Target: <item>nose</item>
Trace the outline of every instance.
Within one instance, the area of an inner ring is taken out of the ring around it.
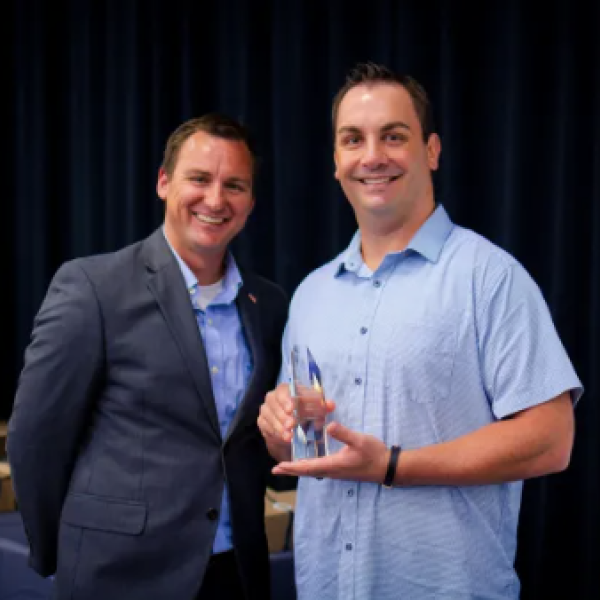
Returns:
[[[365,144],[364,151],[361,162],[364,168],[371,171],[375,171],[385,167],[387,165],[388,159],[385,149],[378,141],[372,140]]]
[[[216,212],[220,210],[224,206],[225,200],[225,196],[223,186],[217,182],[213,182],[213,184],[209,188],[205,190],[204,199],[204,203],[207,207]]]

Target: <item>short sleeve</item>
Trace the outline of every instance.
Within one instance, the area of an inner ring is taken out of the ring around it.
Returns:
[[[583,387],[558,335],[546,303],[536,283],[519,263],[514,262],[498,272],[494,282],[483,293],[484,297],[480,305],[482,314],[477,313],[479,353],[484,386],[495,416],[500,419],[519,411],[550,400],[566,391],[570,391],[574,406],[583,394]]]

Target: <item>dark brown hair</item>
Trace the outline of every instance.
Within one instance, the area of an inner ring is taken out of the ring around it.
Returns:
[[[201,131],[213,136],[229,140],[240,141],[244,143],[248,149],[252,158],[254,173],[256,170],[257,160],[251,135],[247,128],[237,121],[230,117],[219,113],[210,113],[200,117],[191,119],[181,124],[169,137],[165,147],[162,166],[168,176],[172,175],[176,165],[181,148],[187,139],[199,131]]]
[[[434,125],[431,105],[426,92],[422,85],[413,78],[407,75],[397,74],[387,67],[370,62],[357,64],[349,73],[344,84],[334,98],[332,106],[332,118],[333,134],[335,140],[338,113],[341,102],[347,93],[353,88],[359,85],[383,83],[400,85],[409,93],[421,126],[423,139],[426,143],[434,130]]]

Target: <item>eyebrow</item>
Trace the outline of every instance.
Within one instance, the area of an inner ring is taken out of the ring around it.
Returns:
[[[392,130],[397,128],[401,128],[405,129],[409,132],[411,130],[409,125],[401,121],[396,121],[385,124],[381,129],[381,132],[388,132]],[[337,135],[348,133],[360,133],[361,130],[355,126],[342,126],[337,130]]]
[[[197,176],[206,176],[212,178],[213,176],[210,172],[195,168],[185,170],[184,174],[186,177]],[[240,183],[249,186],[251,185],[251,179],[248,179],[236,176],[225,179],[229,183]]]
[[[242,184],[248,186],[252,185],[251,184],[251,180],[243,178],[237,177],[232,177],[225,180],[229,183],[233,183]]]
[[[187,169],[184,173],[185,176],[199,176],[197,175],[211,176],[210,172],[201,170],[196,168]]]
[[[411,130],[409,125],[401,121],[395,121],[397,122],[392,122],[381,128],[382,132],[386,132],[397,128],[401,128],[405,129],[409,131]]]

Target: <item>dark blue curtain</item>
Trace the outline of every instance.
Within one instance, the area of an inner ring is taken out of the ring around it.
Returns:
[[[523,584],[523,598],[599,598],[600,430],[600,57],[600,2],[571,0],[538,3],[513,0],[485,3],[373,0],[362,4],[342,1],[180,0],[90,0],[52,1],[12,0],[3,4],[5,32],[4,92],[8,99],[4,136],[4,305],[1,418],[9,417],[17,378],[34,317],[53,273],[62,261],[85,254],[110,251],[148,235],[162,220],[162,204],[155,196],[156,174],[167,135],[183,120],[213,109],[228,112],[244,121],[256,132],[263,161],[258,187],[258,205],[245,232],[235,244],[240,261],[281,283],[289,293],[309,270],[333,257],[348,243],[356,223],[333,177],[329,104],[348,70],[357,60],[376,60],[416,76],[430,91],[443,147],[436,183],[439,196],[456,222],[475,229],[512,253],[534,275],[551,307],[556,326],[587,390],[577,413],[577,436],[571,467],[564,473],[526,483],[517,563]]]

